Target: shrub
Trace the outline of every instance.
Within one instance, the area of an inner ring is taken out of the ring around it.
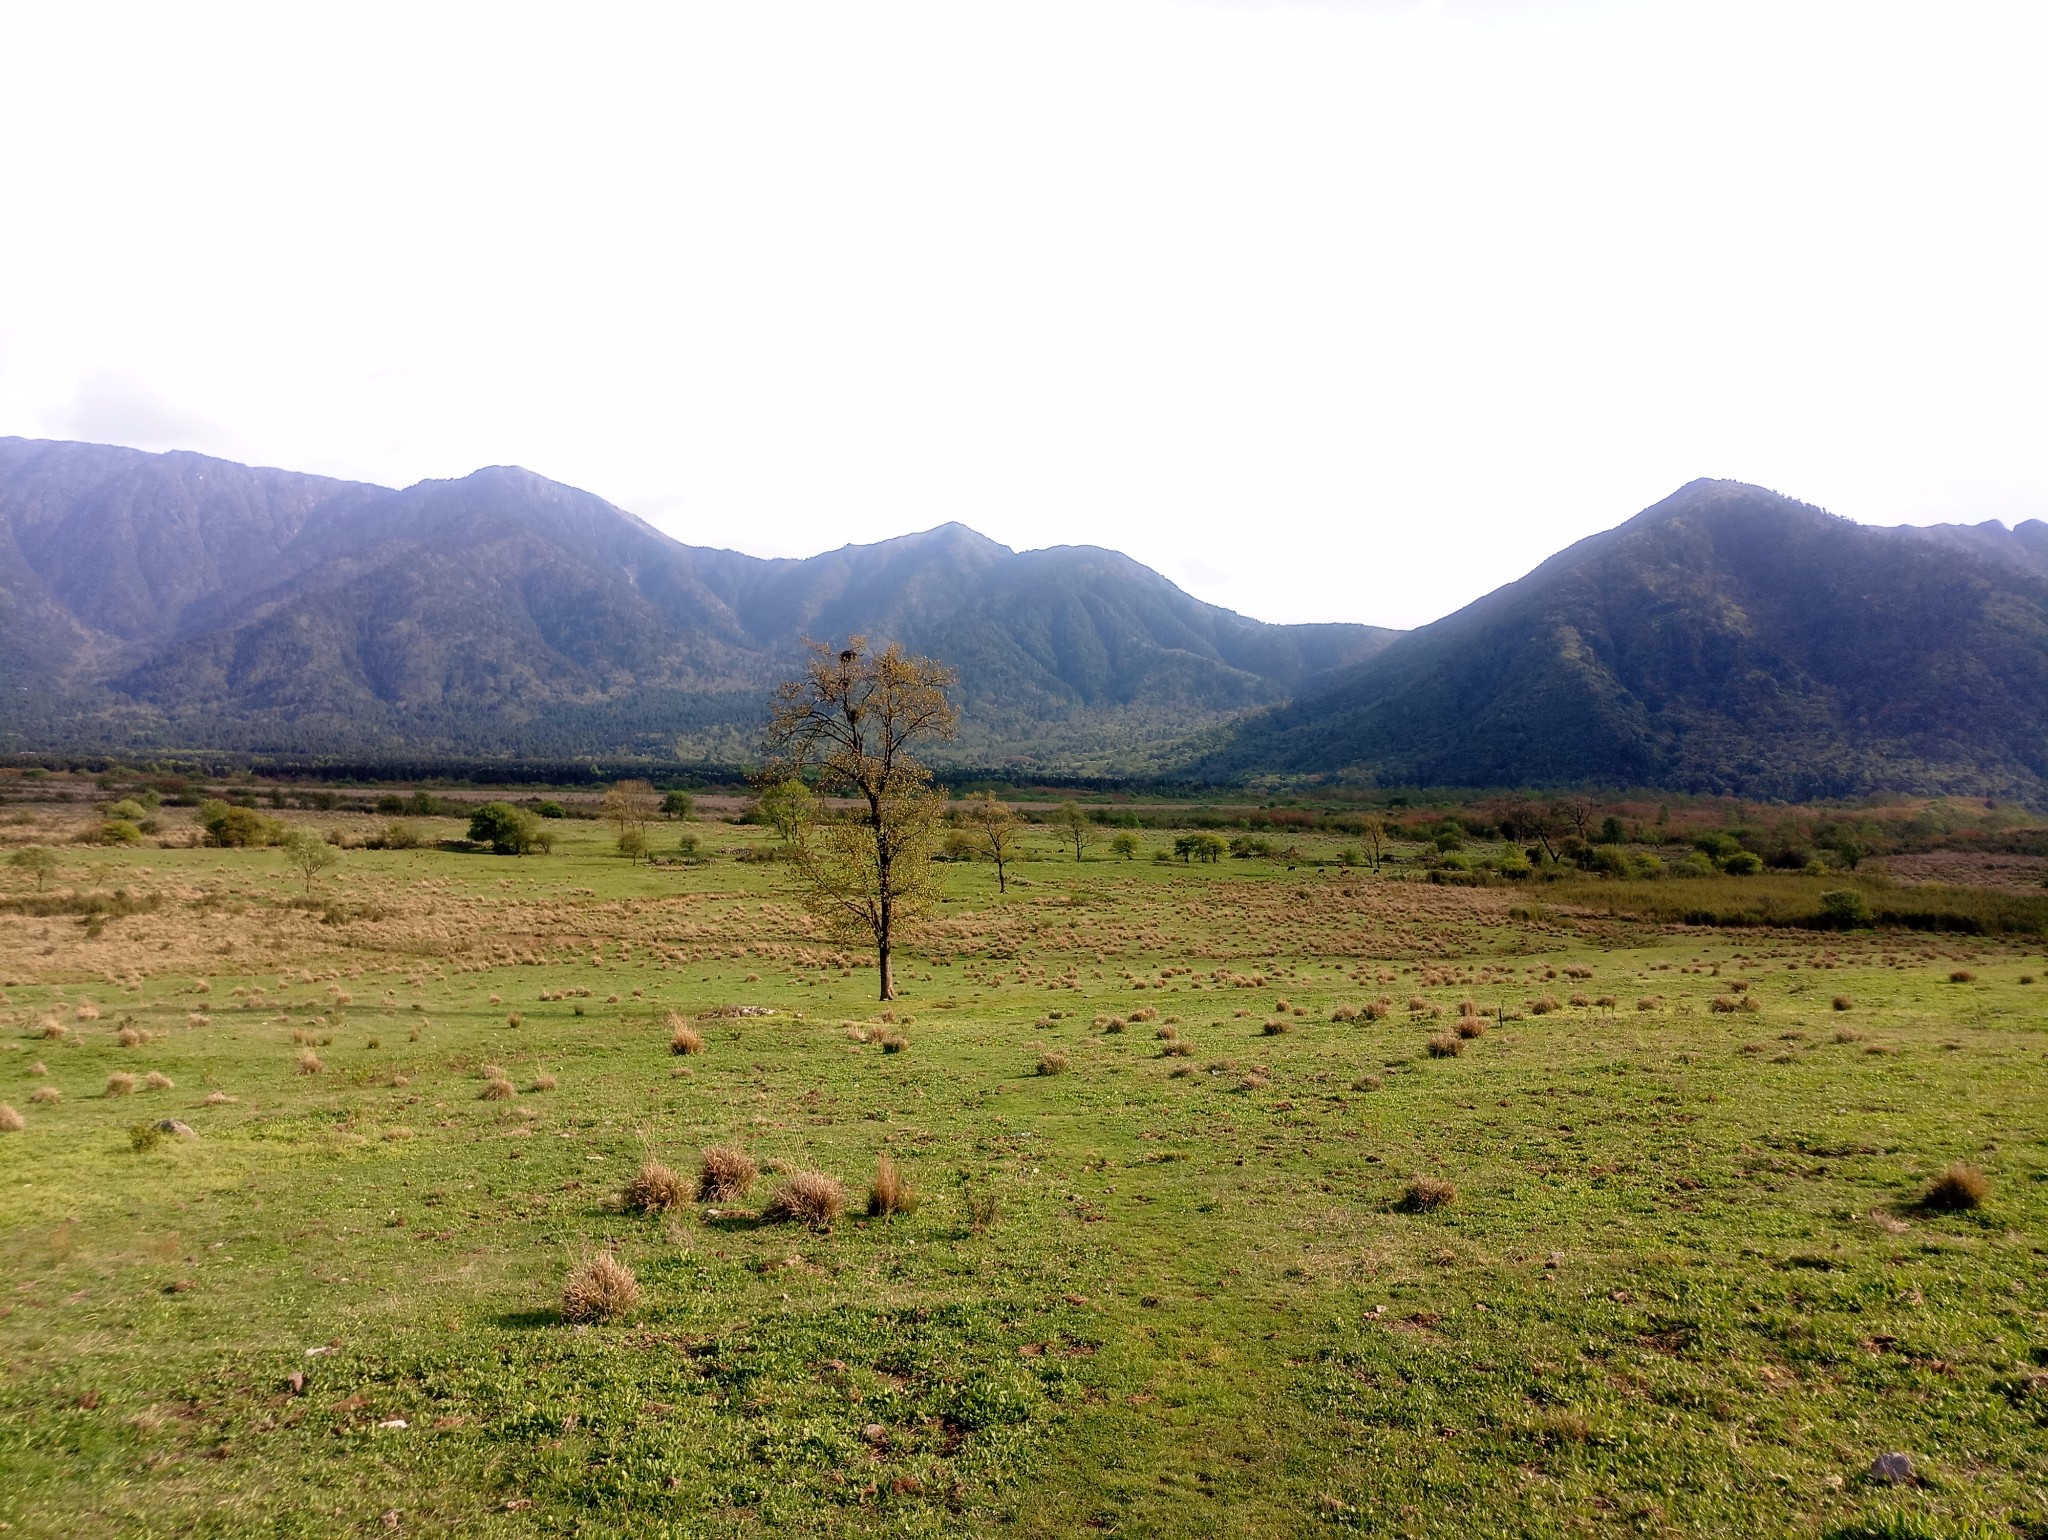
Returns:
[[[1553,995],[1547,993],[1528,1002],[1528,1007],[1532,1015],[1543,1015],[1557,1012],[1563,1008],[1562,1003]]]
[[[1948,981],[1953,984],[1968,984],[1976,981],[1977,975],[1969,969],[1958,969],[1951,972],[1948,977]]]
[[[11,1105],[0,1104],[0,1132],[20,1132],[26,1128],[26,1119]]]
[[[1052,1076],[1066,1073],[1070,1066],[1068,1056],[1062,1052],[1055,1051],[1043,1054],[1036,1065],[1036,1073],[1041,1076]]]
[[[490,1100],[502,1100],[511,1099],[516,1096],[516,1088],[512,1081],[501,1076],[487,1079],[479,1093],[479,1099]]]
[[[1163,1043],[1160,1050],[1160,1057],[1191,1057],[1194,1053],[1193,1045],[1182,1039],[1176,1038]]]
[[[1843,928],[1867,928],[1875,924],[1875,914],[1867,898],[1862,892],[1853,889],[1823,890],[1818,899],[1820,915],[1825,923]]]
[[[1404,1191],[1400,1207],[1409,1212],[1429,1212],[1449,1206],[1457,1200],[1458,1192],[1455,1183],[1447,1179],[1418,1175],[1411,1179]]]
[[[1725,859],[1721,864],[1721,869],[1726,873],[1733,876],[1752,876],[1764,871],[1764,864],[1761,858],[1752,852],[1746,851],[1738,851]]]
[[[596,1255],[573,1268],[564,1284],[561,1299],[561,1315],[566,1322],[577,1324],[608,1322],[628,1314],[640,1303],[641,1291],[632,1269],[609,1252]]]
[[[714,1146],[702,1152],[696,1197],[701,1201],[729,1202],[745,1198],[758,1178],[758,1168],[754,1160],[743,1150],[735,1146]]]
[[[145,1153],[156,1148],[163,1140],[165,1136],[164,1130],[154,1123],[144,1122],[131,1126],[129,1133],[131,1148],[138,1153]]]
[[[900,1214],[907,1215],[915,1212],[919,1200],[914,1188],[900,1175],[890,1155],[884,1153],[878,1157],[876,1173],[870,1186],[867,1210],[870,1217],[888,1217]]]
[[[1351,1090],[1363,1092],[1383,1090],[1385,1083],[1384,1077],[1378,1074],[1367,1073],[1359,1076],[1351,1082]]]
[[[138,1079],[131,1073],[119,1072],[109,1076],[106,1084],[105,1095],[109,1097],[127,1096],[134,1093]]]
[[[1844,1012],[1853,1009],[1853,999],[1847,995],[1835,995],[1831,1003],[1833,1011]]]
[[[310,1075],[322,1073],[324,1066],[318,1055],[309,1048],[305,1048],[296,1057],[294,1063],[295,1074]]]
[[[1453,1029],[1459,1039],[1474,1039],[1483,1035],[1488,1029],[1484,1017],[1474,1016],[1460,1016]]]
[[[146,1076],[144,1084],[150,1089],[156,1090],[173,1089],[175,1084],[171,1078],[158,1071],[152,1071]]]
[[[123,1027],[116,1034],[116,1045],[125,1048],[137,1046],[144,1041],[143,1034],[131,1027]]]
[[[1461,1055],[1465,1048],[1465,1040],[1456,1033],[1446,1032],[1434,1035],[1427,1042],[1427,1050],[1431,1057],[1446,1058]]]
[[[702,1035],[678,1018],[671,1016],[672,1029],[669,1048],[672,1055],[681,1056],[697,1055],[705,1051],[706,1043]]]
[[[557,1079],[553,1074],[544,1072],[535,1076],[530,1089],[534,1092],[543,1092],[555,1090],[557,1084]]]
[[[30,1096],[31,1102],[37,1104],[54,1104],[62,1100],[62,1092],[54,1086],[43,1086],[35,1089]]]
[[[1930,1182],[1920,1201],[1925,1208],[1943,1211],[1973,1210],[1982,1206],[1992,1193],[1990,1183],[1981,1171],[1972,1166],[1960,1163],[1951,1165]]]
[[[1292,1031],[1292,1025],[1289,1021],[1279,1018],[1274,1018],[1266,1021],[1263,1026],[1262,1031],[1264,1035],[1280,1035]]]
[[[801,1222],[815,1229],[829,1228],[844,1212],[844,1189],[837,1179],[821,1172],[806,1170],[791,1173],[782,1180],[765,1211],[765,1218]]]
[[[906,1051],[910,1045],[906,1036],[892,1031],[885,1031],[880,1038],[880,1045],[884,1054],[894,1054]]]
[[[994,1226],[1000,1217],[1001,1210],[999,1201],[993,1193],[969,1192],[967,1199],[967,1206],[970,1229],[978,1234]]]
[[[644,1162],[626,1185],[622,1194],[622,1206],[631,1212],[662,1213],[684,1206],[689,1200],[689,1189],[683,1178],[672,1168],[651,1159]]]

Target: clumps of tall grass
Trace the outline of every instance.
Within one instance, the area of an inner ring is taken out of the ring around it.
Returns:
[[[800,1222],[815,1230],[829,1229],[843,1214],[845,1205],[844,1187],[837,1178],[814,1170],[800,1170],[784,1175],[764,1212],[764,1218]]]
[[[0,1132],[20,1132],[26,1129],[26,1118],[11,1105],[0,1104]]]
[[[1485,1018],[1476,1014],[1459,1016],[1452,1029],[1457,1038],[1467,1040],[1472,1040],[1484,1035],[1488,1029],[1488,1024]]]
[[[53,1105],[62,1101],[62,1092],[54,1086],[41,1086],[32,1091],[29,1098],[32,1104],[43,1105]]]
[[[556,1077],[550,1072],[541,1072],[536,1075],[531,1083],[530,1090],[537,1093],[555,1090],[558,1083]]]
[[[136,1047],[146,1041],[144,1034],[131,1026],[124,1026],[116,1032],[115,1039],[117,1046],[124,1048]]]
[[[626,1184],[621,1195],[621,1206],[629,1212],[659,1214],[683,1207],[690,1201],[690,1187],[682,1176],[666,1164],[650,1158],[644,1162]]]
[[[301,1050],[296,1056],[294,1062],[294,1073],[301,1075],[315,1075],[323,1072],[324,1064],[316,1053],[309,1047]]]
[[[1457,1202],[1458,1192],[1456,1184],[1449,1179],[1422,1175],[1418,1175],[1410,1179],[1404,1190],[1399,1206],[1404,1211],[1412,1213],[1433,1212],[1447,1207]]]
[[[1449,1058],[1461,1055],[1465,1051],[1466,1040],[1455,1032],[1443,1032],[1430,1036],[1425,1047],[1430,1056],[1436,1058]]]
[[[494,1065],[485,1065],[483,1069],[484,1083],[478,1094],[479,1099],[493,1101],[509,1100],[516,1097],[517,1091],[515,1085],[502,1069]]]
[[[132,1095],[136,1089],[138,1081],[135,1075],[125,1072],[118,1072],[108,1077],[104,1093],[108,1098]]]
[[[1846,1012],[1853,1009],[1854,1002],[1851,996],[1844,994],[1833,996],[1830,1007],[1837,1012]]]
[[[908,1038],[901,1033],[890,1029],[884,1029],[876,1038],[884,1054],[897,1054],[906,1051],[910,1045]]]
[[[1956,1212],[1979,1209],[1990,1198],[1991,1183],[1977,1167],[1958,1163],[1949,1166],[1932,1180],[1920,1198],[1921,1206],[1930,1210]]]
[[[870,1217],[883,1218],[914,1213],[919,1204],[919,1196],[914,1188],[902,1175],[889,1155],[885,1152],[878,1157],[875,1175],[870,1185],[867,1212]]]
[[[621,1318],[637,1308],[641,1298],[640,1287],[633,1270],[609,1251],[590,1257],[572,1268],[563,1286],[560,1309],[564,1321],[573,1324],[599,1324]]]
[[[696,1195],[700,1201],[719,1202],[734,1202],[745,1198],[758,1178],[759,1168],[751,1156],[737,1146],[723,1145],[708,1148],[702,1152]]]
[[[150,1071],[143,1082],[148,1089],[157,1090],[173,1089],[176,1085],[172,1078],[158,1071]]]
[[[691,1056],[703,1053],[706,1047],[706,1039],[681,1016],[671,1012],[666,1021],[671,1030],[669,1052],[676,1056]]]
[[[1069,1056],[1060,1050],[1044,1053],[1037,1062],[1036,1073],[1040,1076],[1048,1077],[1067,1073],[1070,1067]]]

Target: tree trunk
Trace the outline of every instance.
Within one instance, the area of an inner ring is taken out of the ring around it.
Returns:
[[[885,1002],[894,1000],[896,996],[894,988],[890,942],[884,937],[877,942],[877,963],[879,978],[879,999]]]
[[[998,867],[999,894],[1006,893],[1006,882],[1005,863],[999,858],[996,863]]]

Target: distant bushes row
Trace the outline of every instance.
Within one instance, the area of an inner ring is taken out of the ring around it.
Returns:
[[[1739,884],[1689,878],[1622,884],[1567,879],[1546,889],[1545,902],[1664,922],[1702,926],[1794,928],[1818,930],[1881,927],[1987,935],[2048,936],[2048,895],[1934,885],[1845,884],[1840,879],[1770,874]]]

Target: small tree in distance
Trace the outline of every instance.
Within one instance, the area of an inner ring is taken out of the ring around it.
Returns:
[[[1000,894],[1006,892],[1006,866],[1017,854],[1017,821],[1012,808],[998,799],[992,791],[984,791],[980,799],[970,805],[967,815],[981,846],[996,866]]]
[[[1140,841],[1136,835],[1127,830],[1118,832],[1111,840],[1109,845],[1113,853],[1125,860],[1131,860],[1136,856],[1140,848]]]
[[[282,845],[288,864],[302,876],[306,895],[310,897],[311,883],[323,872],[337,864],[340,855],[335,848],[315,833],[304,829],[294,829],[286,835]]]
[[[801,780],[809,771],[823,795],[847,797],[857,805],[849,818],[814,817],[794,845],[808,907],[840,930],[861,935],[875,946],[881,1000],[895,999],[891,954],[902,923],[914,920],[932,900],[936,879],[932,862],[944,800],[911,747],[921,739],[951,737],[958,717],[945,692],[957,682],[952,671],[929,659],[908,655],[894,642],[878,653],[868,653],[864,637],[855,636],[838,652],[814,642],[803,676],[783,682],[776,692],[765,742],[772,773],[782,782]]]
[[[689,792],[679,789],[672,789],[663,794],[660,810],[664,819],[689,821],[694,815],[694,800]]]
[[[636,833],[641,837],[640,852],[645,854],[645,827],[655,815],[659,805],[654,789],[648,781],[635,779],[617,782],[607,789],[601,801],[601,814],[615,826],[620,854],[627,854],[628,836]]]
[[[1073,844],[1076,862],[1084,860],[1086,848],[1096,842],[1097,829],[1077,801],[1062,801],[1055,810],[1052,821],[1060,830],[1064,839]]]
[[[803,830],[816,817],[816,799],[809,787],[799,780],[789,779],[769,782],[757,798],[754,813],[775,830],[786,844],[794,844]]]
[[[59,870],[59,859],[55,852],[45,847],[31,846],[14,852],[9,859],[9,866],[28,872],[34,876],[38,892],[42,891],[48,878]]]

